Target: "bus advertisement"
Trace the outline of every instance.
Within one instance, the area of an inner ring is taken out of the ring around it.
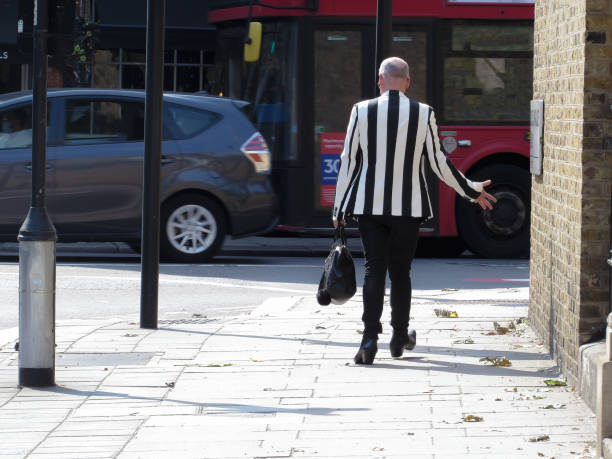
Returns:
[[[457,196],[453,189],[441,183],[433,192],[434,218],[423,224],[421,234],[463,241],[475,254],[486,257],[512,257],[528,254],[530,213],[529,132],[529,111],[532,89],[534,1],[526,0],[502,1],[432,0],[426,1],[394,1],[391,55],[402,57],[410,66],[411,85],[405,95],[434,107],[440,127],[440,137],[446,153],[455,166],[473,180],[492,179],[489,190],[499,200],[493,211],[484,211]],[[272,154],[272,179],[281,203],[281,224],[284,229],[318,231],[331,229],[331,211],[340,156],[351,107],[357,101],[374,97],[376,0],[267,0],[263,3],[257,1],[221,0],[209,12],[209,22],[217,27],[215,85],[221,95],[251,102],[249,116],[266,139]],[[262,24],[260,55],[252,63],[244,60],[244,43],[252,20]]]

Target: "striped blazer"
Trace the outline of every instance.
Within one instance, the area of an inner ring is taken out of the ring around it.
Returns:
[[[374,99],[360,102],[353,106],[345,140],[338,177],[333,212],[333,219],[341,219],[353,215],[383,215],[420,217],[426,219],[433,217],[429,186],[427,182],[426,162],[440,179],[453,188],[461,196],[472,201],[482,193],[482,183],[470,181],[449,161],[440,144],[434,110],[429,106],[410,99],[397,90],[391,90]]]

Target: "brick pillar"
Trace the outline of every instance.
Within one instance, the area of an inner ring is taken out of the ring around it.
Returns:
[[[537,0],[535,10],[534,43],[534,99],[543,99],[545,103],[543,174],[532,179],[530,319],[533,327],[548,347],[570,383],[576,384],[579,372],[578,349],[583,343],[603,337],[608,309],[608,268],[605,262],[608,255],[610,228],[610,216],[612,133],[612,13],[612,0]]]

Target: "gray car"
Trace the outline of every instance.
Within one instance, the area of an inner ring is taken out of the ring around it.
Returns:
[[[164,93],[161,207],[161,254],[166,259],[176,261],[201,261],[211,258],[221,246],[226,235],[242,236],[265,232],[277,222],[278,205],[270,181],[270,154],[263,138],[241,111],[248,104],[239,101],[196,94]],[[57,230],[60,241],[124,241],[137,248],[140,243],[144,138],[144,91],[101,89],[57,89],[48,91],[47,161],[47,209]],[[30,205],[32,168],[31,139],[31,91],[0,95],[0,240],[14,241]]]

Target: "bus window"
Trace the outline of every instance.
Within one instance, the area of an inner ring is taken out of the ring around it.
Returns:
[[[399,27],[394,27],[391,49],[391,55],[399,57],[403,59],[409,64],[411,81],[410,86],[406,92],[407,96],[415,100],[426,103],[428,102],[427,93],[428,72],[427,69],[427,32],[423,31],[406,29]]]
[[[532,93],[532,62],[533,30],[531,24],[520,22],[501,22],[494,25],[476,21],[449,21],[444,25],[443,42],[443,116],[445,122],[461,124],[496,124],[502,122],[526,123],[529,119],[529,103]]]
[[[335,28],[316,30],[314,37],[315,61],[314,109],[315,133],[315,178],[315,208],[319,210],[325,209],[333,205],[337,175],[344,138],[352,106],[362,99],[362,34],[359,30]]]
[[[227,28],[219,33],[217,56],[220,74],[215,78],[223,83],[216,90],[225,96],[251,102],[249,117],[258,130],[262,133],[271,151],[274,162],[296,161],[297,157],[297,111],[296,105],[297,39],[297,24],[289,22],[263,23],[263,28],[260,58],[257,62],[243,62],[245,27]]]

